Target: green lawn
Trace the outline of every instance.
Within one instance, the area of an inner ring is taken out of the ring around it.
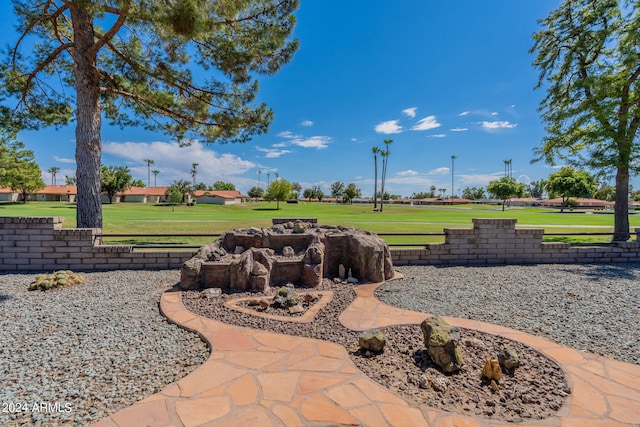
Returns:
[[[192,206],[176,206],[174,211],[171,206],[136,203],[122,203],[103,206],[103,233],[129,233],[133,234],[160,233],[192,234],[197,233],[222,233],[231,229],[252,226],[269,226],[273,217],[313,217],[323,224],[357,227],[378,233],[395,232],[419,233],[426,232],[441,233],[444,228],[472,228],[472,218],[516,218],[518,227],[544,228],[546,232],[560,233],[585,232],[605,232],[613,230],[613,214],[598,212],[561,214],[556,210],[536,208],[510,208],[503,212],[500,207],[483,205],[433,206],[386,205],[382,213],[372,211],[372,205],[344,205],[324,203],[304,203],[293,204],[281,203],[281,210],[276,210],[275,203],[252,203],[244,205],[228,206],[200,205]],[[26,204],[14,203],[0,203],[0,216],[65,216],[64,227],[75,227],[75,205],[62,202],[31,202]],[[110,238],[110,243],[170,243],[179,242],[199,244],[212,240],[207,237],[177,238]],[[384,238],[390,243],[412,243],[443,242],[443,236],[388,236]],[[609,241],[610,236],[592,237],[581,237],[547,236],[546,241]],[[640,227],[640,217],[632,215],[630,219],[632,227]]]

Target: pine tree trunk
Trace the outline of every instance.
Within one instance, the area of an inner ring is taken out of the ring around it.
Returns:
[[[101,141],[100,136],[101,120],[100,83],[98,71],[96,65],[96,55],[91,50],[94,43],[93,17],[87,6],[87,2],[74,2],[70,8],[74,31],[74,49],[76,101],[76,166],[77,188],[77,227],[84,228],[102,228],[101,186]]]
[[[630,237],[629,228],[628,205],[629,172],[627,166],[620,166],[617,168],[616,179],[616,188],[614,214],[614,230],[615,234],[613,240],[616,241],[627,241]]]

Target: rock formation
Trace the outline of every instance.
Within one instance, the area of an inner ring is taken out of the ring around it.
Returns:
[[[441,371],[447,373],[452,373],[460,369],[464,363],[462,352],[459,345],[460,335],[458,329],[451,326],[439,316],[435,316],[424,320],[421,324],[421,329],[423,333],[425,347],[432,360]]]
[[[352,228],[319,225],[314,223],[290,222],[266,228],[251,228],[235,230],[224,234],[214,242],[201,248],[195,256],[184,263],[181,269],[180,289],[191,289],[215,287],[227,289],[266,291],[271,286],[278,286],[288,283],[309,287],[318,286],[324,277],[338,277],[341,264],[359,282],[380,282],[393,277],[393,266],[389,249],[385,242],[373,233]]]
[[[359,339],[359,345],[362,350],[366,351],[370,351],[375,353],[379,353],[383,351],[386,344],[386,339],[381,331],[375,329],[366,331],[360,334]]]

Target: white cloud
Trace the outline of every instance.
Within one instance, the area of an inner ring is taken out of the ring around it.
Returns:
[[[351,138],[352,143],[353,142],[357,142],[359,140],[356,138]]]
[[[450,131],[455,132],[461,132],[468,131],[468,128],[453,128],[451,129],[450,130]]]
[[[277,148],[282,148],[287,146],[288,144],[284,142],[279,142],[281,143],[272,144],[272,147]]]
[[[293,133],[289,131],[284,131],[277,134],[278,138],[279,137],[290,139],[295,138],[299,138],[300,136]]]
[[[491,112],[492,117],[493,116],[497,116],[498,114],[498,112]]]
[[[328,147],[332,140],[332,138],[327,136],[314,136],[305,139],[299,138],[291,140],[291,144],[305,148],[310,148],[323,149]]]
[[[500,129],[515,128],[517,125],[517,123],[512,123],[508,121],[482,121],[480,123],[483,129],[488,130],[495,130]]]
[[[158,178],[158,185],[167,185],[174,180],[183,179],[190,180],[191,175],[192,163],[198,163],[197,172],[197,180],[211,183],[218,180],[239,175],[255,167],[255,163],[241,158],[233,154],[227,153],[219,153],[194,140],[190,146],[182,147],[176,142],[154,142],[142,143],[126,142],[122,143],[110,142],[103,144],[103,153],[122,159],[125,162],[134,161],[138,165],[130,168],[134,178],[141,179],[146,183],[147,179],[148,168],[143,159],[151,159],[156,162],[151,167],[160,171]]]
[[[261,152],[266,153],[264,158],[277,158],[283,155],[291,153],[291,151],[290,150],[282,149],[283,150],[277,149],[271,149],[259,147],[256,147],[257,150]]]
[[[432,135],[428,135],[428,137],[437,138],[444,138],[448,135],[444,134],[434,134]]]
[[[413,176],[417,176],[418,174],[419,173],[415,171],[410,169],[405,171],[397,172],[397,175],[402,177]]]
[[[440,175],[449,174],[450,172],[450,168],[446,167],[441,167],[436,169],[435,169],[428,172],[429,175]]]
[[[75,159],[65,158],[60,157],[58,156],[54,156],[54,160],[57,162],[62,163],[76,163]]]
[[[403,130],[402,126],[399,125],[399,120],[393,120],[389,121],[382,122],[375,126],[374,128],[377,133],[386,134],[397,134],[402,132]]]
[[[301,122],[300,125],[306,127],[310,127],[314,125],[314,122],[309,120],[305,120]]]
[[[417,109],[417,107],[413,107],[409,108],[402,110],[402,113],[406,115],[407,117],[411,118],[415,118]]]
[[[460,113],[459,112],[458,116],[465,116],[470,114],[472,112],[468,111],[464,111]]]
[[[418,121],[411,129],[417,131],[423,131],[433,129],[441,126],[441,124],[437,122],[436,117],[432,115],[424,118]]]

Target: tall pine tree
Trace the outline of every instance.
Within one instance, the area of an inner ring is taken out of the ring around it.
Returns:
[[[298,5],[298,0],[71,0],[37,2],[12,0],[19,20],[17,40],[5,57],[0,69],[2,80],[0,95],[5,105],[0,110],[4,124],[18,128],[37,128],[43,125],[61,126],[75,120],[78,199],[77,226],[82,227],[102,227],[102,214],[100,201],[101,129],[103,117],[122,127],[142,125],[149,129],[161,131],[179,141],[199,138],[206,142],[245,142],[253,135],[265,132],[272,119],[272,112],[266,105],[254,102],[258,91],[257,74],[274,74],[293,57],[299,43],[291,37],[295,22],[294,12]]]

